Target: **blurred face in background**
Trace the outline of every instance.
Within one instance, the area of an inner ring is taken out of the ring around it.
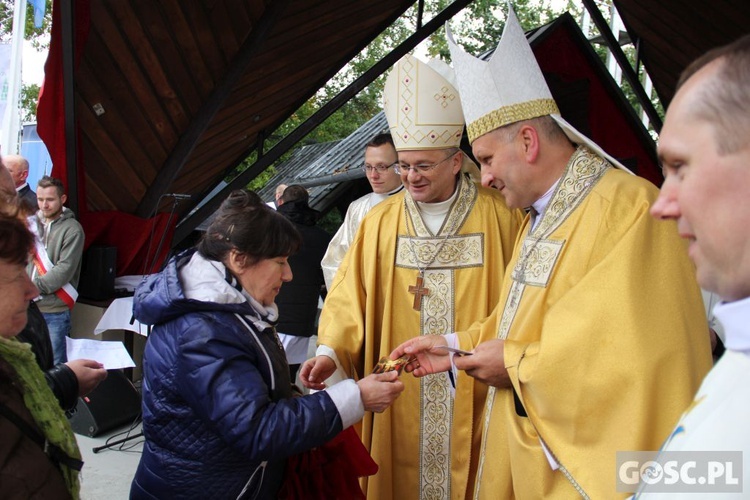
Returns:
[[[365,154],[365,170],[367,178],[372,188],[373,192],[380,194],[384,194],[392,191],[401,185],[401,178],[395,171],[392,165],[397,162],[398,156],[394,147],[387,143],[380,146],[372,147],[367,147]]]
[[[15,155],[8,155],[3,157],[3,162],[10,173],[14,183],[14,187],[19,187],[26,183],[28,176],[28,165],[22,157]]]

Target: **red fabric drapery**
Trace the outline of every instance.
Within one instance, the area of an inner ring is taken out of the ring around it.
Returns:
[[[78,193],[78,216],[86,235],[85,248],[92,245],[113,246],[117,248],[117,275],[142,274],[147,264],[154,264],[147,272],[156,272],[168,254],[176,221],[163,212],[150,219],[143,219],[120,211],[92,212],[88,210],[86,192],[86,165],[79,148],[77,167]],[[61,11],[64,2],[54,1],[53,6],[53,20],[49,53],[45,66],[45,76],[40,95],[37,110],[37,132],[47,147],[53,164],[51,175],[61,179],[67,191],[66,133],[72,133],[65,129],[63,64],[63,49]],[[75,66],[77,67],[87,40],[90,26],[90,0],[75,0],[74,36],[75,40]],[[165,240],[158,255],[154,259],[154,254],[163,236]],[[78,140],[78,128],[76,124],[75,134]]]
[[[87,212],[82,215],[81,220],[86,236],[86,246],[93,244],[97,245],[112,246],[117,248],[117,276],[127,275],[148,274],[158,271],[168,255],[175,225],[173,219],[169,221],[169,214],[162,213],[150,219],[143,219],[127,213],[112,211],[105,212]],[[153,257],[161,240],[163,240],[158,256]]]

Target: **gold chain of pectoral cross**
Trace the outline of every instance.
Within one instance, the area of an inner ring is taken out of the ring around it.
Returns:
[[[404,202],[404,215],[406,227],[406,234],[408,238],[408,245],[418,271],[415,284],[408,287],[408,292],[414,294],[413,310],[421,311],[422,299],[424,296],[428,296],[430,292],[429,288],[424,287],[424,271],[434,263],[451,233],[446,233],[429,262],[422,266],[419,265],[420,261],[414,248],[414,243],[410,234],[406,202]],[[417,237],[415,228],[415,238]]]
[[[526,277],[526,268],[529,259],[539,243],[542,239],[541,236],[534,238],[532,234],[536,228],[534,227],[536,220],[540,216],[533,206],[529,208],[529,214],[530,218],[529,223],[529,230],[524,238],[524,242],[530,238],[533,238],[533,243],[529,245],[528,249],[519,259],[511,275],[512,279],[518,282],[525,283]],[[520,251],[523,252],[524,246],[522,243]],[[538,224],[542,224],[540,220]]]

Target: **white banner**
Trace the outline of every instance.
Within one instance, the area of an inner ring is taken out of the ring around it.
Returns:
[[[0,43],[0,124],[4,123],[5,111],[7,107],[9,97],[10,79],[11,45],[8,43]]]

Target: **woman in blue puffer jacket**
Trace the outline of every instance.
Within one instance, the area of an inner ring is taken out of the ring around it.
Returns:
[[[357,382],[347,380],[315,394],[295,398],[283,349],[273,327],[278,315],[274,300],[282,284],[293,278],[286,258],[299,248],[301,239],[295,227],[282,215],[267,207],[255,193],[243,190],[233,192],[223,204],[195,251],[191,249],[171,259],[164,271],[148,277],[137,289],[134,300],[134,316],[142,323],[154,325],[144,353],[143,408],[143,431],[147,441],[131,488],[131,498],[208,498],[235,499],[275,498],[282,482],[287,457],[321,445],[363,417],[364,411],[384,411],[403,389],[394,372],[372,375]]]

